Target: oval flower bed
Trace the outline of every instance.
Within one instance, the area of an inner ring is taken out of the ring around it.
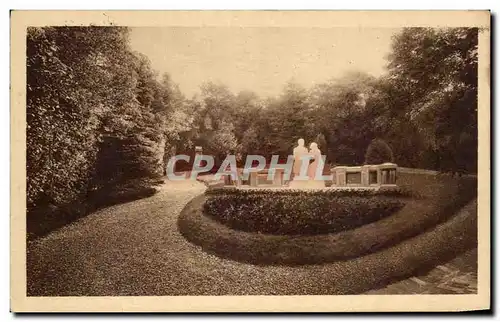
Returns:
[[[351,190],[344,191],[334,190],[306,191],[282,190],[264,190],[216,189],[207,191],[205,203],[203,207],[204,214],[227,226],[240,231],[280,235],[317,235],[349,230],[364,225],[377,221],[401,209],[404,205],[400,198],[401,194],[393,191],[383,192]],[[387,197],[386,193],[393,195]]]
[[[204,210],[207,199],[215,197],[219,198],[245,194],[246,192],[228,189],[210,190],[190,201],[179,215],[178,222],[179,230],[186,239],[195,244],[201,246],[204,251],[226,258],[259,265],[267,265],[271,264],[290,265],[317,264],[351,259],[377,252],[400,243],[425,232],[439,224],[454,218],[456,212],[476,197],[476,180],[472,178],[454,178],[446,176],[400,176],[401,185],[406,193],[396,191],[391,193],[339,191],[329,191],[335,199],[344,196],[369,198],[373,197],[404,201],[405,206],[391,215],[353,229],[331,233],[308,235],[297,235],[269,234],[235,229],[212,216],[206,214]],[[253,190],[252,195],[269,195],[270,190]],[[462,228],[457,228],[460,233],[456,236],[461,239],[465,233]],[[285,193],[291,195],[299,193],[289,190]],[[475,223],[469,222],[468,227],[474,227]]]

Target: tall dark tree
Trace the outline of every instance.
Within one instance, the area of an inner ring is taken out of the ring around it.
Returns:
[[[118,109],[134,98],[128,74],[123,65],[129,54],[127,46],[127,29],[118,27],[48,27],[44,28],[28,28],[27,40],[27,190],[28,208],[42,204],[59,204],[72,200],[89,188],[100,135],[99,130],[102,124],[102,118],[112,109]]]
[[[477,171],[477,62],[478,28],[448,28],[444,29],[426,28],[406,28],[394,38],[392,52],[389,58],[389,74],[394,93],[394,99],[418,128],[427,146],[427,160],[422,161],[440,170],[459,171]]]

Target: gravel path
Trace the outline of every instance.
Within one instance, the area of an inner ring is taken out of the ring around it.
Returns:
[[[188,201],[206,189],[200,182],[167,182],[158,194],[148,198],[103,209],[28,245],[28,296],[76,296],[80,295],[107,296],[142,295],[235,295],[308,294],[344,294],[356,291],[357,281],[361,278],[374,280],[384,276],[391,276],[406,259],[388,257],[383,259],[384,267],[377,267],[379,260],[370,255],[355,260],[324,265],[299,267],[255,266],[224,259],[206,253],[183,238],[177,228],[177,216]],[[419,249],[409,245],[399,245],[402,252],[418,253]],[[432,238],[421,245],[423,251],[435,242]],[[363,271],[362,276],[353,276],[352,271]],[[462,218],[457,215],[459,221],[466,223],[470,216]],[[382,254],[376,256],[391,256]]]

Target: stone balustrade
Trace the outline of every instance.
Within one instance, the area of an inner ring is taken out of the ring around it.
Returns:
[[[387,188],[392,187],[396,187],[397,165],[393,163],[383,163],[385,164],[374,165],[352,166],[338,166],[331,169],[333,177],[333,183],[332,187],[336,188],[339,187],[345,188],[350,187],[369,187],[378,188],[382,187]]]
[[[393,163],[383,163],[385,164],[374,165],[352,166],[338,166],[331,168],[332,180],[332,184],[331,188],[343,189],[348,188],[388,189],[397,187],[396,181],[397,177],[397,165]],[[229,174],[223,176],[224,186],[255,188],[277,188],[285,186],[284,176],[285,172],[285,168],[277,168],[272,170],[268,169],[258,170],[249,170],[248,177],[248,182],[244,186],[243,174],[241,169],[235,179]],[[270,180],[268,179],[269,171],[274,171]]]

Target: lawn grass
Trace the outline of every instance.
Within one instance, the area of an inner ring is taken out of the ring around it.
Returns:
[[[390,216],[358,228],[337,233],[313,236],[283,236],[237,231],[206,216],[202,212],[205,196],[196,197],[184,208],[179,217],[178,223],[180,231],[188,240],[202,247],[206,251],[227,258],[249,263],[266,265],[271,264],[296,265],[322,263],[350,259],[375,252],[398,244],[407,239],[418,235],[449,219],[476,196],[477,192],[475,179],[468,177],[457,178],[441,175],[401,174],[398,184],[419,196],[409,200],[401,210]]]
[[[162,180],[145,180],[141,179],[127,182],[90,192],[79,200],[64,205],[40,207],[32,210],[27,213],[27,239],[32,240],[46,235],[53,231],[71,223],[99,209],[114,205],[152,196],[157,192],[155,186],[163,182]]]

